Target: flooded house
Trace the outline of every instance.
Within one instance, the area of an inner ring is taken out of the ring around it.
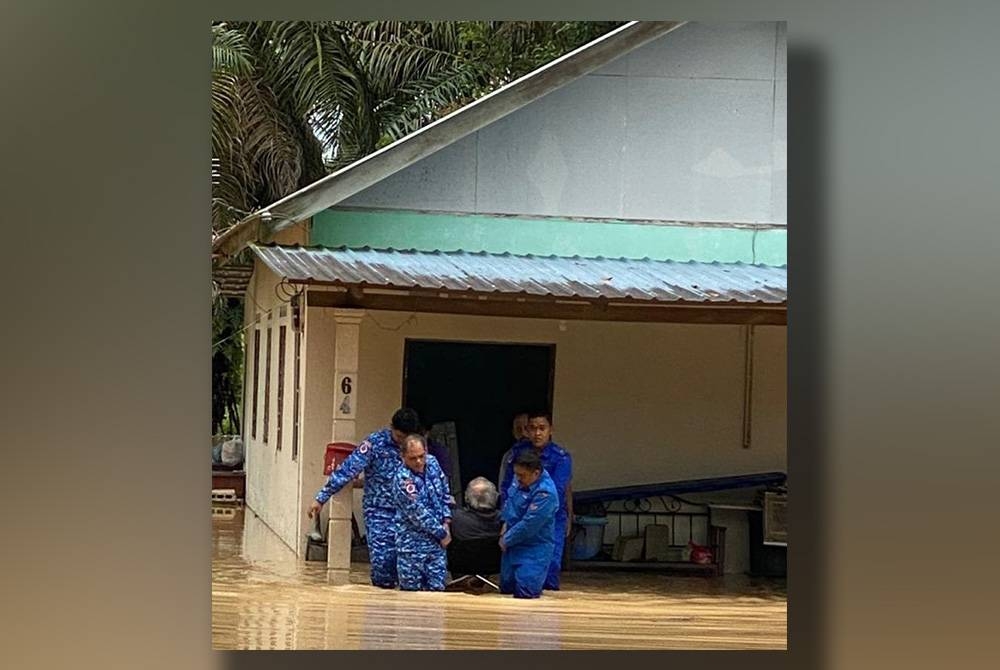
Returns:
[[[691,482],[786,471],[787,277],[785,25],[773,22],[720,24],[632,22],[259,211],[216,240],[212,248],[217,269],[232,268],[245,258],[246,353],[243,439],[246,450],[246,507],[301,559],[310,525],[304,511],[324,480],[324,460],[329,442],[357,443],[403,406],[414,406],[425,421],[447,431],[457,460],[453,489],[482,474],[493,479],[510,441],[510,418],[528,404],[552,408],[555,439],[574,455],[574,490],[581,493],[665,482]],[[726,529],[719,573],[743,573],[750,567],[751,525],[745,491],[692,492],[693,503],[707,509],[706,527]],[[352,510],[360,522],[360,493],[345,490],[329,504],[330,569],[348,568]],[[605,544],[627,531],[620,517],[618,529],[608,527]]]

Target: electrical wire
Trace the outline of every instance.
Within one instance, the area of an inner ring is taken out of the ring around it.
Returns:
[[[220,345],[256,326],[261,320],[261,318],[256,318],[251,323],[228,336],[212,344],[213,350]],[[263,312],[262,316],[266,315],[278,308],[279,305]]]
[[[370,312],[366,312],[365,316],[371,320],[376,326],[382,330],[392,332],[396,332],[408,325],[417,321],[417,317],[415,313],[411,313],[409,317],[403,321],[397,326],[393,328],[381,325]]]
[[[228,336],[212,344],[213,350],[222,344],[238,335],[242,334],[254,327],[261,321],[261,317],[269,315],[279,308],[291,303],[291,300],[301,295],[304,291],[304,287],[293,293],[284,299],[278,293],[278,287],[286,283],[286,279],[275,286],[275,294],[278,299],[280,304],[274,306],[269,309],[264,309],[251,292],[247,291],[246,295],[250,297],[256,307],[262,311],[261,315],[254,319],[251,323]],[[283,294],[286,289],[282,288]],[[289,287],[292,284],[288,283]]]
[[[285,302],[289,302],[296,297],[302,295],[305,289],[302,285],[297,287],[287,280],[287,278],[283,278],[279,283],[275,285],[275,294],[278,299]]]

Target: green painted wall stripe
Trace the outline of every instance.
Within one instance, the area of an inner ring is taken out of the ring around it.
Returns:
[[[787,235],[785,230],[758,230],[754,241],[755,257],[755,262],[759,264],[778,266],[787,265]]]
[[[620,221],[599,222],[549,218],[530,219],[479,215],[376,210],[344,210],[330,209],[314,216],[310,244],[329,247],[339,246],[452,251],[457,250],[503,253],[569,256],[643,258],[679,261],[765,263],[771,265],[786,264],[785,231],[776,229],[757,231],[750,229],[639,224]]]

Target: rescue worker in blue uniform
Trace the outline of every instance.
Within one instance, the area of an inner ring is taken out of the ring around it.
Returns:
[[[362,502],[368,545],[372,585],[384,588],[395,588],[398,584],[395,541],[395,508],[392,492],[393,479],[402,462],[400,448],[406,436],[419,430],[420,424],[417,412],[408,408],[401,408],[394,413],[390,427],[371,433],[332,473],[311,504],[308,515],[311,519],[331,497],[359,475],[364,473],[364,492]]]
[[[512,433],[514,444],[502,455],[497,482],[503,491],[502,484],[505,478],[504,474],[508,464],[508,460],[513,455],[514,446],[523,440],[528,440],[527,428],[528,422],[528,412],[520,412],[514,416],[512,422]]]
[[[451,516],[449,487],[446,477],[440,467],[434,467],[436,457],[427,453],[426,440],[421,434],[408,435],[401,450],[403,464],[397,469],[392,488],[395,506],[397,568],[400,588],[407,591],[427,590],[444,591],[447,569],[446,548],[451,540],[450,528]]]
[[[540,596],[549,571],[553,549],[553,529],[557,510],[559,505],[557,489],[553,480],[544,469],[540,458],[534,450],[523,450],[517,457],[513,467],[515,481],[510,486],[502,514],[504,522],[499,542],[502,550],[500,586],[501,593],[513,594],[515,598],[536,598]]]
[[[520,454],[533,451],[539,456],[544,469],[552,479],[558,494],[558,503],[553,532],[553,552],[544,588],[550,590],[559,590],[562,559],[566,540],[571,530],[570,520],[573,514],[572,497],[572,459],[569,453],[552,440],[552,423],[551,414],[547,411],[529,412],[526,430],[527,438],[515,444],[505,462],[501,484],[501,502],[505,505],[514,475],[514,465]]]

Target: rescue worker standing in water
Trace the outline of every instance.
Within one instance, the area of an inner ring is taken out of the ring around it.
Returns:
[[[364,492],[362,504],[366,529],[372,584],[382,588],[395,588],[398,584],[395,532],[395,509],[392,487],[393,480],[402,463],[400,448],[406,436],[419,431],[421,423],[415,410],[403,407],[393,414],[390,427],[372,433],[335,469],[310,505],[308,515],[311,519],[332,496],[363,472],[364,476]],[[429,467],[428,476],[443,476],[436,460]]]
[[[535,450],[524,450],[517,456],[513,466],[513,482],[509,488],[502,514],[504,522],[499,543],[502,550],[500,588],[501,593],[512,594],[516,598],[536,598],[540,596],[549,570],[553,549],[553,529],[557,510],[559,505],[556,487],[550,475],[543,469],[541,460]]]
[[[447,502],[449,495],[447,480],[440,468],[434,470],[435,457],[427,453],[425,438],[417,433],[406,437],[401,452],[403,464],[397,469],[392,488],[396,510],[396,543],[397,565],[400,589],[408,591],[427,590],[444,591],[447,571],[446,547],[451,541],[450,527],[451,511]]]
[[[523,440],[528,440],[527,428],[528,424],[528,412],[520,412],[513,417],[512,424],[512,435],[515,443],[502,456],[497,481],[502,493],[505,472],[508,466],[508,461],[513,462],[511,458],[514,451],[514,447]]]
[[[534,451],[539,457],[544,469],[552,479],[558,493],[558,505],[553,530],[553,551],[544,588],[550,590],[559,590],[562,559],[566,540],[571,530],[570,520],[573,514],[572,499],[572,459],[569,453],[552,440],[552,418],[549,411],[529,411],[526,432],[527,438],[515,444],[505,462],[500,491],[504,504],[514,477],[514,465],[519,455],[527,451]]]

